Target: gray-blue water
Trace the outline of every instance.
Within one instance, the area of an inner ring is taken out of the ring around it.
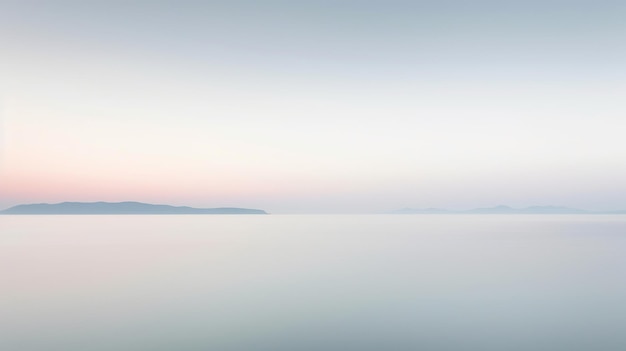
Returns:
[[[491,215],[329,215],[209,216],[0,216],[0,351],[110,351],[159,350],[264,351],[439,350],[626,351],[626,216]]]

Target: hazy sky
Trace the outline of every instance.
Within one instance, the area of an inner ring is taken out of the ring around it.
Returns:
[[[139,201],[208,207],[229,206],[261,208],[274,213],[321,212],[375,212],[407,207],[443,207],[456,209],[503,204],[518,206],[554,204],[591,209],[626,209],[626,1],[587,0],[473,1],[314,0],[284,1],[12,1],[0,0],[0,207],[29,202],[92,201]]]

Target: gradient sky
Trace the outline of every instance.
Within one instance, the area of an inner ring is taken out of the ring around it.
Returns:
[[[442,207],[457,209],[503,204],[521,206],[553,204],[599,210],[626,208],[626,1],[588,1],[425,1],[311,0],[289,1],[0,1],[0,207],[33,202],[130,200],[206,207],[229,206],[261,208],[274,213],[333,212],[380,212],[405,207]]]

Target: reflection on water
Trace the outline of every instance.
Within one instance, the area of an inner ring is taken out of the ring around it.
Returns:
[[[157,350],[296,350],[394,350],[547,350],[626,350],[626,216],[552,216],[374,215],[268,216],[0,216],[0,351]]]

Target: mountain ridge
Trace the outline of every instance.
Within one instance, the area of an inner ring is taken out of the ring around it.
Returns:
[[[197,208],[186,206],[176,206],[157,204],[152,204],[130,201],[124,202],[65,202],[53,204],[44,203],[32,204],[24,204],[11,207],[0,212],[0,214],[6,215],[15,214],[29,214],[33,215],[38,214],[53,214],[57,215],[62,214],[166,214],[268,214],[263,210],[231,207],[211,208]]]

